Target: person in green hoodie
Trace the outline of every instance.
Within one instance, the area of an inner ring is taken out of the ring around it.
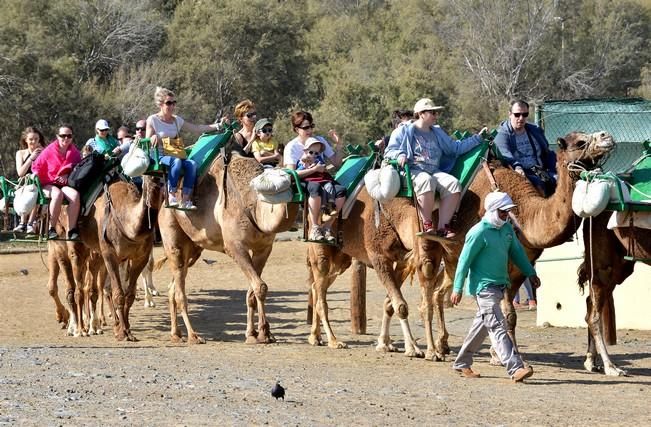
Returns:
[[[122,143],[109,134],[110,128],[108,122],[105,120],[101,119],[96,122],[95,130],[96,134],[95,137],[91,138],[86,142],[85,146],[101,154],[110,154],[121,157],[129,151],[130,142]]]
[[[529,366],[525,367],[522,359],[516,350],[505,326],[505,320],[500,305],[506,287],[510,286],[508,271],[509,258],[529,279],[532,285],[536,288],[540,286],[540,280],[532,266],[508,219],[510,210],[516,206],[508,194],[501,192],[492,192],[487,195],[484,202],[486,212],[481,221],[468,231],[457,267],[451,301],[456,306],[461,300],[465,281],[468,276],[468,294],[474,296],[478,307],[473,323],[452,367],[467,378],[478,378],[480,374],[472,370],[473,354],[478,351],[486,337],[489,336],[493,347],[508,373],[515,382],[520,382],[533,375],[533,368]]]

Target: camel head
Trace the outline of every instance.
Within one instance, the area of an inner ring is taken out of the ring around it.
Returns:
[[[557,144],[559,148],[559,163],[566,165],[575,165],[590,170],[595,168],[604,163],[608,155],[616,146],[614,139],[608,132],[602,131],[589,134],[578,132],[572,132],[557,140]]]

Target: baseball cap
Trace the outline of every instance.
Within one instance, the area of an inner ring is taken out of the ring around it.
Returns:
[[[268,125],[273,126],[273,122],[269,119],[267,118],[263,118],[259,120],[255,123],[254,129],[255,133],[257,133],[263,129],[264,127]]]
[[[101,130],[105,130],[110,129],[110,127],[107,121],[102,119],[96,122],[95,129]]]
[[[314,137],[309,137],[304,144],[304,151],[305,151],[309,150],[312,146],[316,145],[320,145],[320,151],[323,151],[325,147],[324,146],[323,142],[318,139]]]

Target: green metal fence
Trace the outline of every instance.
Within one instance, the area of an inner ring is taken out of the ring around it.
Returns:
[[[538,124],[544,128],[547,139],[553,144],[556,139],[572,131],[594,132],[604,130],[610,133],[618,144],[616,150],[610,157],[604,166],[605,171],[621,172],[627,169],[643,152],[642,142],[651,139],[651,101],[637,98],[627,98],[625,99],[590,99],[567,101],[547,101],[537,109],[536,116]]]

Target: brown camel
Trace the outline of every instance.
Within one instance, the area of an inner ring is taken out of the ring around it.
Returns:
[[[389,323],[394,312],[398,313],[404,337],[405,356],[422,358],[425,354],[418,347],[408,322],[408,305],[403,296],[400,288],[406,277],[414,274],[418,275],[423,300],[431,299],[441,259],[441,249],[438,243],[416,238],[419,220],[410,199],[398,198],[383,204],[380,213],[376,215],[375,203],[364,188],[359,195],[348,218],[342,222],[340,231],[343,236],[343,245],[339,248],[313,243],[308,245],[308,261],[311,282],[310,297],[313,301],[312,327],[309,342],[313,345],[321,345],[321,323],[326,333],[329,346],[333,348],[345,348],[346,344],[337,340],[328,320],[327,290],[337,276],[347,269],[353,258],[375,270],[387,293],[381,330],[376,351],[396,351],[389,336]],[[444,357],[439,349],[435,349],[433,341],[428,341],[427,358]],[[431,328],[431,316],[425,323],[426,328]],[[376,227],[376,217],[380,221]]]
[[[276,232],[287,231],[294,223],[298,208],[297,204],[270,204],[258,201],[256,193],[249,185],[250,180],[262,172],[262,167],[255,159],[242,157],[234,153],[230,162],[226,163],[221,155],[212,164],[206,176],[200,179],[196,187],[195,196],[198,202],[196,211],[184,211],[172,209],[162,209],[159,215],[159,224],[166,256],[169,261],[173,276],[169,294],[169,306],[171,318],[171,341],[182,341],[182,335],[177,318],[179,310],[185,323],[189,343],[205,343],[204,339],[193,329],[188,315],[185,282],[189,266],[197,260],[201,252],[205,249],[226,253],[238,264],[248,281],[246,343],[268,343],[273,341],[265,313],[265,301],[268,288],[260,276],[271,251]],[[258,331],[254,327],[254,312],[258,311]]]
[[[342,251],[348,257],[352,256],[375,268],[388,293],[377,350],[393,350],[388,337],[388,325],[393,312],[397,310],[405,333],[406,318],[406,303],[401,306],[400,284],[403,278],[416,271],[421,285],[421,301],[420,310],[425,327],[428,346],[426,357],[442,360],[449,351],[443,313],[444,298],[451,286],[462,245],[455,243],[444,244],[445,251],[438,243],[414,240],[417,222],[414,206],[404,199],[396,199],[384,205],[379,228],[375,228],[373,203],[363,191],[350,216],[343,224],[344,244]],[[573,133],[559,140],[558,170],[559,174],[556,194],[548,199],[542,198],[528,181],[510,169],[499,167],[493,172],[501,190],[509,193],[518,205],[517,217],[523,229],[522,240],[531,260],[537,259],[544,249],[566,241],[578,225],[571,208],[571,197],[576,176],[570,174],[567,165],[580,163],[589,170],[613,147],[612,138],[606,133],[585,134]],[[342,346],[336,341],[327,320],[326,290],[339,272],[345,270],[347,259],[334,249],[312,244],[308,250],[313,286],[313,294],[315,311],[310,342],[320,343],[318,319],[322,319],[331,347]],[[458,240],[478,221],[483,213],[481,201],[492,188],[486,174],[480,173],[464,197],[458,216],[457,225],[461,235]],[[513,286],[505,298],[506,310],[511,331],[515,329],[516,316],[511,299],[525,278],[512,266],[510,270]],[[439,329],[437,340],[433,339],[431,323],[435,306]],[[442,274],[437,273],[441,257],[445,260],[445,268]],[[405,334],[406,349],[410,349],[411,339]],[[405,258],[406,249],[415,249],[409,258]],[[391,266],[396,261],[396,269]]]
[[[109,307],[114,319],[114,332],[117,340],[137,341],[130,330],[129,311],[135,299],[137,280],[141,272],[148,263],[154,240],[154,229],[162,199],[162,189],[158,178],[145,176],[143,180],[143,188],[140,192],[135,185],[122,181],[115,181],[109,184],[105,193],[98,198],[88,216],[80,225],[80,234],[84,245],[92,250],[101,254],[111,285],[111,293],[109,297]],[[71,251],[69,246],[69,255],[73,261],[74,275],[77,283],[82,283],[84,271],[75,259],[81,259],[81,245],[74,244]],[[98,266],[91,274],[99,274],[96,279],[97,286],[103,286],[104,279]],[[98,301],[96,296],[91,302]]]
[[[610,358],[606,345],[616,345],[615,310],[613,296],[613,290],[634,272],[634,261],[624,259],[625,256],[633,254],[647,264],[651,264],[651,230],[637,227],[618,227],[612,230],[607,229],[606,225],[612,212],[606,211],[591,220],[584,221],[583,232],[585,247],[584,261],[579,268],[579,283],[582,289],[589,285],[589,295],[586,299],[587,306],[586,321],[588,325],[588,347],[584,366],[589,371],[594,372],[603,370],[606,375],[616,376],[627,375],[626,371],[616,366]],[[598,366],[597,351],[601,357],[604,366]]]
[[[508,193],[517,205],[514,216],[520,228],[519,237],[531,262],[539,258],[545,248],[553,247],[563,243],[569,239],[581,223],[581,219],[572,212],[571,202],[574,186],[582,169],[589,170],[598,166],[603,159],[614,147],[612,136],[605,132],[597,132],[590,134],[573,132],[558,140],[557,161],[557,187],[555,193],[548,198],[543,198],[529,181],[509,168],[498,166],[493,171],[494,178],[501,191]],[[492,189],[491,183],[486,173],[479,173],[463,200],[460,210],[459,227],[464,235],[484,214],[483,204],[479,204]],[[435,291],[435,299],[439,329],[439,345],[447,350],[447,334],[444,323],[443,310],[445,303],[443,299],[451,287],[460,250],[459,246],[453,246],[444,255],[446,267],[442,286]],[[509,270],[511,285],[506,292],[502,305],[509,331],[516,347],[515,330],[517,322],[517,315],[512,300],[525,278],[516,267],[510,263]],[[476,196],[468,198],[468,194]],[[492,363],[500,363],[495,359]]]

